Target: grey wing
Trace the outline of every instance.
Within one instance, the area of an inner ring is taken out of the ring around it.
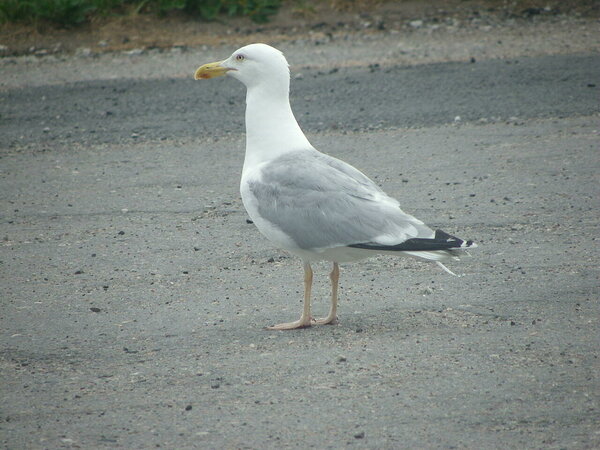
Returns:
[[[410,238],[433,236],[433,231],[417,219],[403,212],[400,208],[397,201],[389,197],[367,177],[355,168],[341,161],[318,152],[304,152],[288,153],[263,167],[260,180],[251,182],[249,188],[256,199],[259,214],[289,236],[299,248],[306,249],[330,248],[363,243],[374,243],[388,245],[398,244]]]

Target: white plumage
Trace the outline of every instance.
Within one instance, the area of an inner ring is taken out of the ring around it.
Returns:
[[[447,272],[451,273],[440,261],[451,258],[457,259],[460,252],[466,248],[476,246],[472,241],[464,241],[441,231],[434,231],[419,220],[401,210],[398,202],[386,194],[373,182],[358,170],[342,161],[317,151],[309,142],[296,121],[289,102],[289,85],[290,79],[288,63],[281,52],[265,44],[251,44],[237,50],[226,60],[201,66],[195,73],[195,79],[211,78],[226,74],[239,80],[247,86],[246,111],[246,151],[240,186],[244,206],[260,232],[276,245],[300,257],[304,261],[305,281],[304,309],[300,320],[268,327],[279,330],[306,327],[314,323],[327,324],[336,322],[337,294],[340,262],[354,261],[380,253],[409,256],[437,262]],[[310,263],[319,259],[333,262],[331,308],[327,317],[315,321],[310,314],[312,275]]]

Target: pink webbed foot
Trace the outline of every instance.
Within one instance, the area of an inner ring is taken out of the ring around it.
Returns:
[[[293,322],[284,323],[278,324],[271,326],[266,327],[266,329],[271,330],[290,330],[310,327],[315,320],[309,317],[308,319],[302,318]]]

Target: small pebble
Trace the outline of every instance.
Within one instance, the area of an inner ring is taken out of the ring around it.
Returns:
[[[131,56],[138,56],[143,54],[144,53],[144,49],[142,48],[137,48],[135,49],[134,49],[122,52],[126,55]]]
[[[87,57],[91,56],[92,52],[90,48],[77,48],[75,52],[75,54],[76,56]]]

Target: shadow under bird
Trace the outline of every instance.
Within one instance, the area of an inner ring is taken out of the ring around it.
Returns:
[[[434,231],[418,219],[402,211],[398,201],[388,196],[370,179],[354,167],[340,160],[318,151],[312,146],[298,125],[289,102],[290,75],[288,62],[280,51],[268,45],[258,43],[239,48],[226,60],[203,65],[196,70],[194,79],[209,79],[226,74],[240,81],[247,87],[245,122],[246,126],[246,148],[240,186],[243,203],[250,217],[261,233],[277,246],[301,258],[304,266],[304,307],[299,320],[267,327],[276,330],[284,330],[335,323],[338,293],[339,263],[355,261],[379,254],[407,256],[434,262],[450,273],[441,261],[458,258],[465,249],[476,247],[475,242],[460,239],[440,230]],[[330,276],[332,286],[330,312],[323,319],[312,319],[311,312],[312,262],[321,260],[334,263]]]

